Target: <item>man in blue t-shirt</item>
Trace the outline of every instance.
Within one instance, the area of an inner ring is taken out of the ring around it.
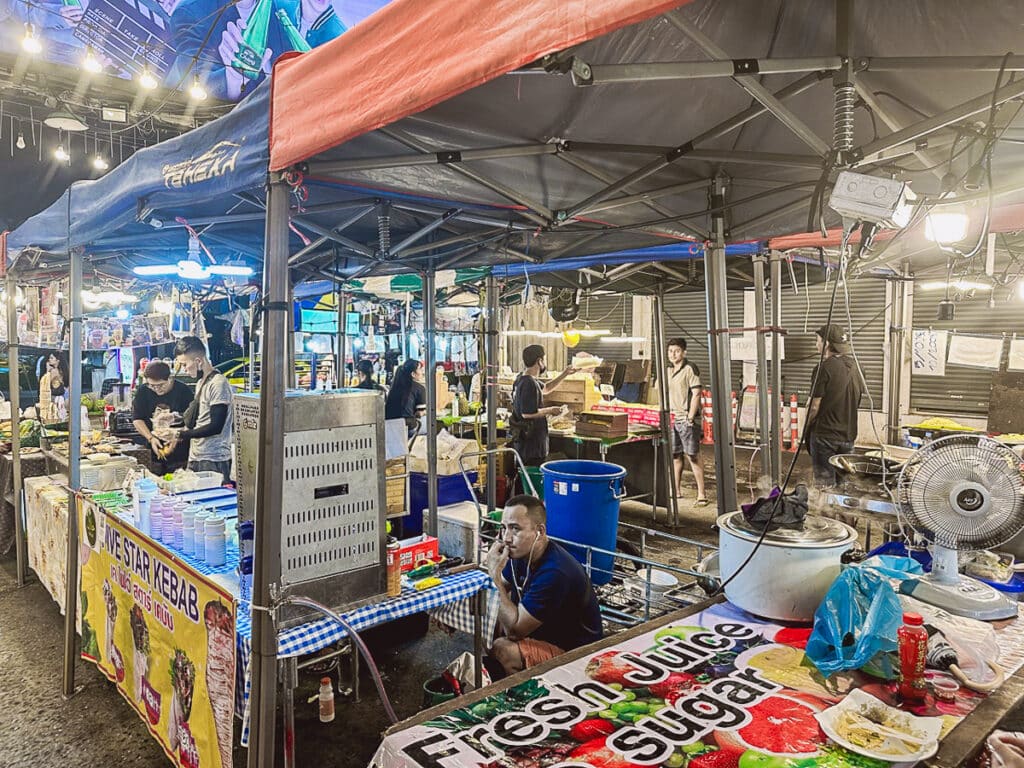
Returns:
[[[505,635],[494,640],[490,655],[510,674],[528,668],[570,650],[599,640],[602,636],[602,622],[595,592],[589,578],[580,563],[559,544],[549,540],[546,531],[546,512],[543,503],[533,496],[521,495],[509,499],[504,508],[500,536],[488,551],[484,564],[496,585],[500,603],[497,619]]]

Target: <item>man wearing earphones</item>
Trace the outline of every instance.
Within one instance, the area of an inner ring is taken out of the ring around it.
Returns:
[[[596,595],[589,578],[580,563],[558,543],[550,541],[546,533],[546,511],[542,502],[533,496],[521,495],[510,498],[504,507],[500,536],[489,549],[484,563],[496,586],[499,599],[498,621],[504,636],[495,639],[490,654],[508,675],[528,668],[575,648],[597,641],[602,637],[602,622]]]

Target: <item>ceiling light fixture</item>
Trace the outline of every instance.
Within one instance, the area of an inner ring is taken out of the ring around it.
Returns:
[[[88,130],[88,125],[65,109],[58,109],[47,116],[43,121],[44,125],[60,131],[79,132]]]
[[[101,171],[105,171],[109,169],[109,163],[102,155],[98,154],[93,157],[92,164],[95,169]]]
[[[22,130],[19,130],[15,146],[20,150],[26,148],[26,144]]]
[[[952,244],[963,240],[967,235],[969,220],[967,213],[961,209],[955,207],[945,210],[928,212],[925,219],[925,236],[929,241],[944,245]]]
[[[103,306],[115,306],[125,304],[134,304],[139,300],[138,296],[120,291],[96,291],[92,289],[83,289],[82,294],[82,298],[83,304],[86,308],[93,309]]]
[[[96,55],[92,46],[91,45],[86,48],[86,54],[83,60],[83,68],[90,73],[100,73],[103,69],[103,64]]]
[[[61,162],[69,163],[71,158],[70,154],[66,151],[62,141],[58,146],[54,153],[54,158]]]
[[[918,284],[918,288],[923,291],[936,290],[944,290],[948,288],[961,292],[973,290],[992,290],[993,286],[987,283],[965,280],[956,280],[951,282],[937,281],[925,282]]]
[[[207,92],[201,83],[198,76],[195,76],[189,92],[192,99],[196,101],[204,101],[208,96]]]
[[[28,53],[33,54],[39,54],[42,50],[42,44],[36,33],[34,25],[27,22],[25,24],[25,34],[21,43],[22,49]]]
[[[146,90],[155,90],[158,86],[158,81],[155,79],[147,63],[143,68],[138,80],[140,87]]]
[[[639,343],[645,341],[645,337],[627,335],[624,326],[618,336],[602,336],[600,339],[601,342],[614,343]]]
[[[163,277],[176,276],[185,280],[205,280],[215,277],[247,277],[253,274],[252,266],[224,264],[206,266],[191,260],[182,260],[174,264],[161,264],[137,266],[133,268],[134,274],[141,277]]]

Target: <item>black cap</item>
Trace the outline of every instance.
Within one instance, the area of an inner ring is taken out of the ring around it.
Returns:
[[[834,325],[821,326],[817,331],[817,335],[830,345],[837,354],[847,354],[852,350],[849,341],[849,337],[845,330],[840,326]]]
[[[534,343],[533,345],[529,345],[523,349],[522,356],[525,367],[531,367],[546,355],[545,349],[540,345]]]

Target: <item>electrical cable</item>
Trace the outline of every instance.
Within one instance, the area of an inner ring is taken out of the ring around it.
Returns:
[[[747,567],[762,545],[770,529],[771,524],[788,489],[796,464],[808,438],[811,422],[806,420],[799,444],[793,455],[779,493],[773,501],[770,514],[756,543],[744,560],[733,573],[720,584],[713,594],[724,593],[726,587]],[[848,227],[844,227],[843,238],[840,251],[840,267],[835,284],[833,286],[825,326],[826,328],[831,325],[840,279],[844,279],[850,239],[859,222],[852,222]],[[808,406],[813,399],[824,361],[827,344],[823,342],[818,364],[813,375]]]

